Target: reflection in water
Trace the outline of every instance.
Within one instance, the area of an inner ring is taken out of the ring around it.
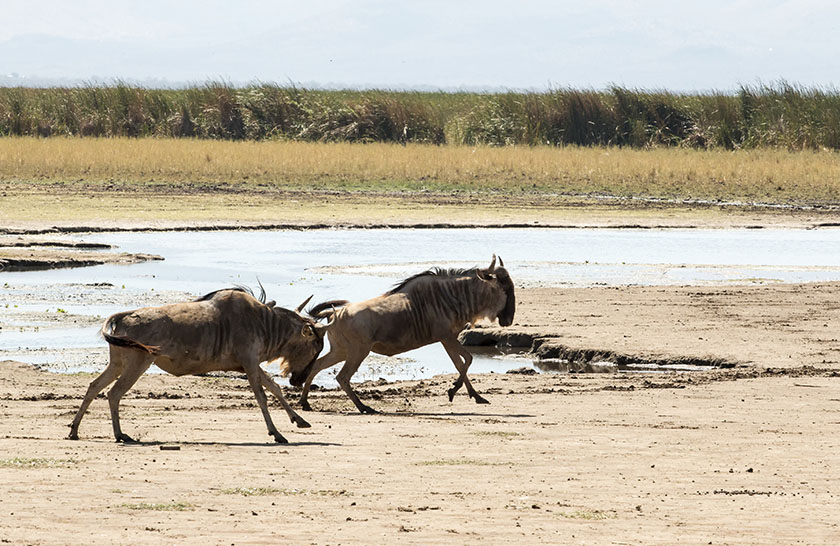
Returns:
[[[606,361],[590,362],[571,362],[565,359],[544,359],[534,361],[534,366],[539,370],[545,372],[585,373],[610,373],[619,371],[620,367],[614,363]]]
[[[712,366],[689,365],[683,364],[655,364],[642,362],[626,364],[618,364],[607,361],[585,362],[571,362],[565,359],[549,358],[550,359],[534,360],[533,364],[536,369],[543,372],[568,373],[599,373],[634,372],[641,373],[664,372],[691,372],[712,369]]]

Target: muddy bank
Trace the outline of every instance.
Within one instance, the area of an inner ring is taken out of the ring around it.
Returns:
[[[654,369],[660,367],[667,369],[704,367],[709,368],[731,368],[743,364],[718,357],[680,356],[659,356],[648,354],[628,354],[612,350],[584,347],[573,347],[563,343],[562,339],[548,335],[529,333],[497,327],[467,329],[458,336],[461,343],[468,347],[491,347],[520,350],[539,360],[537,367],[551,369],[554,362],[566,364],[560,368],[570,371],[592,372],[594,364],[602,369],[609,365],[622,369],[645,366]]]
[[[544,357],[586,361],[611,360],[766,368],[791,368],[807,366],[840,370],[840,282],[713,287],[640,287],[539,288],[517,291],[517,317],[512,327],[505,329],[494,328],[477,330],[473,343],[498,343],[528,347]]]
[[[163,260],[161,256],[142,253],[113,252],[113,246],[106,244],[52,240],[33,235],[23,236],[8,235],[0,235],[0,271],[23,271],[81,267],[105,264],[128,264],[151,260]]]
[[[485,191],[481,192],[292,190],[267,186],[240,187],[189,185],[117,186],[80,183],[70,192],[62,186],[39,185],[6,185],[0,197],[0,227],[7,233],[45,233],[105,230],[242,229],[308,229],[322,227],[483,227],[506,226],[595,227],[751,228],[768,227],[808,228],[840,224],[840,210],[834,206],[727,203],[620,198],[594,194],[575,195]],[[61,207],[55,207],[55,191],[62,191]]]

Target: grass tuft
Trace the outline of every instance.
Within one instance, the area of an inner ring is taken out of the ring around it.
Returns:
[[[508,466],[513,463],[492,462],[473,459],[469,459],[465,458],[463,459],[445,459],[422,461],[414,464],[421,466],[499,466]]]
[[[600,520],[613,519],[617,517],[617,515],[614,511],[590,510],[579,510],[572,512],[561,512],[560,515],[565,518],[569,519],[590,520]]]
[[[490,436],[495,437],[510,438],[514,437],[521,436],[521,433],[508,431],[477,431],[472,434],[479,436]]]
[[[273,495],[284,496],[292,496],[296,495],[311,496],[326,496],[330,497],[347,496],[352,494],[345,490],[318,490],[296,489],[281,489],[269,487],[237,487],[223,489],[218,492],[221,494],[230,495],[253,496],[269,496]]]
[[[119,506],[130,510],[145,511],[185,511],[194,509],[194,505],[184,502],[172,502],[168,503],[124,503]]]
[[[270,487],[238,487],[234,488],[221,489],[220,494],[230,495],[253,496],[263,496],[284,494],[284,490]]]
[[[66,467],[79,463],[74,459],[37,458],[22,458],[16,457],[14,458],[8,458],[0,459],[0,468],[43,468]]]

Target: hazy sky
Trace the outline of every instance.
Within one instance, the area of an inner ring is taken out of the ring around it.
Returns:
[[[806,85],[833,85],[840,82],[840,3],[827,0],[642,1],[634,2],[600,0],[560,1],[431,1],[339,0],[296,2],[281,1],[153,0],[0,0],[0,75],[16,74],[30,78],[162,80],[176,83],[223,79],[235,82],[262,81],[330,86],[544,89],[550,87],[603,88],[613,83],[635,88],[683,90],[733,89],[740,83],[772,82],[781,78]]]

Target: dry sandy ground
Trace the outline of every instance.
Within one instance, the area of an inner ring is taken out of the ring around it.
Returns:
[[[105,399],[96,399],[82,424],[79,442],[63,439],[92,375],[51,375],[17,363],[0,361],[0,543],[27,544],[241,544],[289,542],[299,544],[443,543],[666,544],[840,544],[840,333],[840,283],[713,287],[545,289],[519,290],[516,324],[505,331],[483,329],[490,337],[532,345],[543,356],[658,362],[723,361],[733,368],[682,374],[606,374],[474,375],[473,382],[493,403],[475,406],[463,392],[450,404],[445,393],[453,375],[417,382],[361,386],[360,395],[385,414],[357,415],[343,394],[329,390],[312,394],[311,429],[292,429],[276,402],[271,412],[290,445],[269,444],[261,416],[243,378],[145,376],[122,401],[123,430],[142,441],[139,445],[114,444]],[[737,213],[723,217],[675,209],[621,213],[592,208],[554,212],[552,223],[582,225],[806,226],[838,220],[831,216]],[[336,208],[367,225],[382,219],[367,203],[335,203]],[[84,225],[72,218],[65,221],[2,221],[5,227],[35,231],[53,225]],[[52,266],[81,250],[41,247]],[[404,216],[382,213],[401,222],[429,219],[417,204]],[[102,218],[99,227],[149,228],[148,224]],[[458,211],[458,204],[429,203],[439,219]],[[505,219],[525,221],[533,211],[524,205]],[[475,217],[483,222],[492,220],[492,206]]]
[[[358,415],[341,392],[314,392],[310,429],[292,429],[278,403],[271,412],[290,445],[270,444],[261,417],[244,379],[145,376],[122,402],[123,429],[140,440],[139,446],[113,443],[106,400],[96,399],[82,425],[78,442],[63,439],[91,376],[50,374],[10,362],[0,363],[0,539],[16,544],[163,543],[243,544],[288,542],[309,544],[440,543],[669,544],[835,544],[840,542],[840,370],[837,335],[839,283],[725,288],[539,289],[520,291],[517,320],[509,332],[553,348],[598,349],[594,353],[677,360],[684,356],[720,357],[736,368],[680,374],[611,374],[475,375],[472,381],[493,403],[475,406],[463,392],[450,405],[444,393],[454,376],[440,376],[428,381],[360,386],[360,395],[385,414],[372,416]]]
[[[209,229],[229,227],[398,226],[489,226],[510,225],[570,227],[760,227],[808,227],[840,224],[840,207],[829,206],[788,205],[751,206],[678,201],[607,198],[586,195],[528,194],[501,192],[430,192],[300,191],[269,188],[247,190],[158,186],[141,191],[127,191],[95,185],[76,187],[0,184],[0,233],[126,229]]]
[[[476,384],[493,402],[488,406],[475,406],[462,394],[450,405],[444,391],[452,377],[360,389],[385,415],[356,415],[338,392],[316,393],[310,430],[280,426],[290,445],[267,443],[264,425],[244,379],[145,377],[123,402],[123,428],[140,438],[139,446],[113,443],[104,399],[97,400],[82,425],[80,442],[61,439],[90,377],[48,374],[5,362],[0,392],[0,488],[0,538],[14,544],[166,543],[239,544],[292,542],[298,544],[444,543],[665,544],[836,544],[840,539],[840,459],[837,430],[840,423],[840,387],[831,373],[713,381],[674,375],[649,377],[601,374],[475,377]],[[278,423],[287,421],[276,404],[272,409]],[[179,451],[161,450],[161,446],[179,446]]]

